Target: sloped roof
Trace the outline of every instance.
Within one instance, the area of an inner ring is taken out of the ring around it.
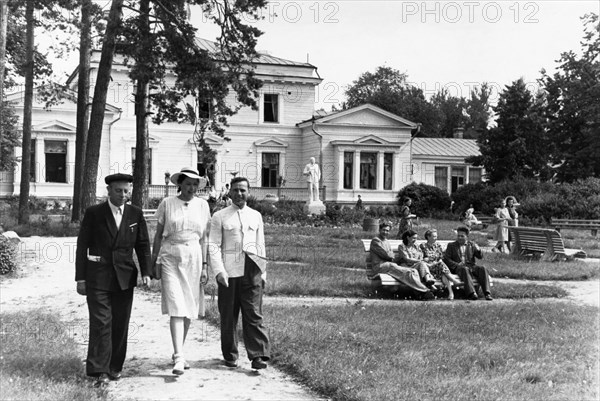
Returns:
[[[296,124],[296,126],[302,126],[303,124],[315,122],[320,123],[327,123],[339,118],[357,113],[359,113],[364,110],[368,110],[383,116],[407,126],[413,128],[417,126],[416,124],[395,114],[394,114],[374,105],[369,103],[367,103],[348,109],[328,113],[323,110],[313,111],[313,117],[310,119],[302,121]]]
[[[299,66],[304,67],[315,68],[312,64],[299,62],[288,60],[273,56],[263,53],[258,52],[258,57],[252,63],[265,64],[278,65]],[[215,42],[201,38],[196,38],[196,42],[200,48],[214,54],[219,52],[218,47],[219,45]]]
[[[475,140],[471,139],[443,138],[417,138],[419,137],[413,139],[413,145],[412,149],[413,155],[428,156],[439,156],[460,157],[477,156],[481,154],[478,146]]]

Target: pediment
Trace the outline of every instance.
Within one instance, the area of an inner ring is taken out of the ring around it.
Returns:
[[[386,145],[391,143],[379,137],[373,135],[369,135],[369,136],[362,137],[357,139],[353,141],[355,144],[366,145]]]
[[[208,134],[209,135],[205,135],[204,139],[207,145],[211,147],[216,146],[220,146],[224,143],[225,139],[221,137],[216,135],[212,135]],[[195,139],[191,137],[188,141],[188,143],[195,145],[196,143]]]
[[[51,121],[48,121],[37,125],[32,127],[32,131],[48,131],[60,133],[62,132],[67,133],[73,133],[76,131],[76,127],[72,125],[59,120],[55,120]]]
[[[254,142],[254,145],[258,147],[282,147],[287,148],[289,144],[285,141],[275,138],[263,138],[265,139],[258,140]]]
[[[376,127],[415,128],[417,124],[370,104],[365,104],[360,106],[345,110],[325,116],[316,120],[316,124],[339,125],[367,126]]]

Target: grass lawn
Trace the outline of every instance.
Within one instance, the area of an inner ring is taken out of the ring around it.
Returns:
[[[74,341],[69,335],[66,327],[52,314],[38,310],[29,312],[9,313],[1,313],[0,318],[0,400],[33,400],[38,399],[62,401],[67,400],[107,400],[107,395],[103,390],[93,388],[83,371],[83,366]]]
[[[287,272],[301,271],[308,276],[305,280],[312,288],[319,283],[309,284],[313,280],[325,274],[324,280],[328,280],[332,274],[335,281],[339,279],[342,286],[353,285],[357,279],[343,277],[335,268],[349,268],[362,270],[364,279],[365,253],[360,239],[374,237],[374,233],[365,232],[359,227],[343,228],[267,226],[265,230],[267,255],[271,260],[283,262],[301,262],[310,266],[299,270],[297,267],[285,269],[275,262],[270,264],[274,269],[270,268],[271,271],[280,270]],[[536,280],[583,280],[600,277],[600,265],[581,261],[557,262],[544,262],[519,259],[510,255],[486,253],[482,264],[489,268],[492,276]],[[439,227],[439,240],[452,240],[456,237],[453,229],[457,227],[456,221],[429,221],[424,219],[417,230],[421,239],[426,230],[432,227]],[[486,233],[472,233],[472,237],[481,245],[485,245],[488,241]],[[286,284],[296,287],[297,283],[290,282]],[[308,295],[305,291],[313,291],[306,288],[303,294]]]
[[[265,318],[271,334],[273,363],[297,377],[314,390],[335,400],[487,400],[590,400],[598,398],[598,309],[559,302],[479,303],[420,303],[414,302],[351,304],[334,306],[286,305],[275,299],[266,299]]]
[[[310,296],[345,297],[362,297],[371,298],[381,296],[374,294],[363,270],[334,267],[324,264],[294,264],[278,262],[270,262],[267,278],[266,295]],[[506,283],[495,282],[492,288],[493,295],[497,298],[539,298],[562,297],[566,296],[567,292],[556,286],[532,284]]]

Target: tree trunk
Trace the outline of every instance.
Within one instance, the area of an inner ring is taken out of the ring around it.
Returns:
[[[91,8],[92,4],[91,0],[83,0],[81,8],[80,57],[78,72],[77,120],[75,152],[74,187],[73,186],[72,222],[80,222],[82,209],[81,204],[82,198],[81,194],[83,174],[85,163],[85,156],[87,140],[87,135],[89,120],[88,107],[90,76],[91,29]]]
[[[21,168],[21,177],[19,201],[18,224],[26,224],[29,220],[29,210],[28,206],[30,183],[31,157],[32,104],[33,100],[34,70],[34,59],[33,55],[34,49],[34,0],[27,0],[25,16],[26,20],[26,51],[25,74],[25,83],[24,106]]]
[[[0,147],[2,143],[3,129],[4,99],[4,78],[6,59],[6,47],[7,25],[8,8],[7,3],[8,0],[0,0]],[[0,150],[0,165],[2,165],[2,153]]]
[[[142,208],[147,205],[148,197],[149,165],[149,152],[148,113],[148,97],[149,79],[150,73],[147,69],[146,64],[143,60],[136,60],[137,65],[138,77],[136,87],[135,103],[136,125],[136,156],[134,168],[134,178],[133,185],[132,204]],[[141,38],[148,38],[150,34],[149,23],[149,15],[150,9],[149,0],[142,0],[140,3],[139,33]],[[146,50],[142,49],[140,52],[143,58],[150,54],[150,49]],[[142,40],[141,45],[146,47],[150,43],[148,40]]]
[[[114,55],[116,37],[121,25],[123,0],[113,0],[111,7],[107,26],[102,47],[101,55],[94,92],[88,135],[88,139],[85,156],[85,166],[83,174],[82,187],[82,211],[96,203],[96,188],[98,176],[98,165],[102,133],[108,87],[111,77],[111,72]]]
[[[137,84],[135,111],[136,113],[136,151],[135,149],[136,158],[134,168],[134,178],[133,185],[132,204],[142,208],[147,205],[148,195],[149,165],[149,142],[147,113],[148,107],[148,79],[140,79]]]

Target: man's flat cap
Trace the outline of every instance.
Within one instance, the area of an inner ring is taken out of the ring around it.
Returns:
[[[125,181],[130,183],[133,182],[133,176],[129,174],[117,173],[115,174],[109,175],[105,177],[105,183],[108,184],[118,181]]]

